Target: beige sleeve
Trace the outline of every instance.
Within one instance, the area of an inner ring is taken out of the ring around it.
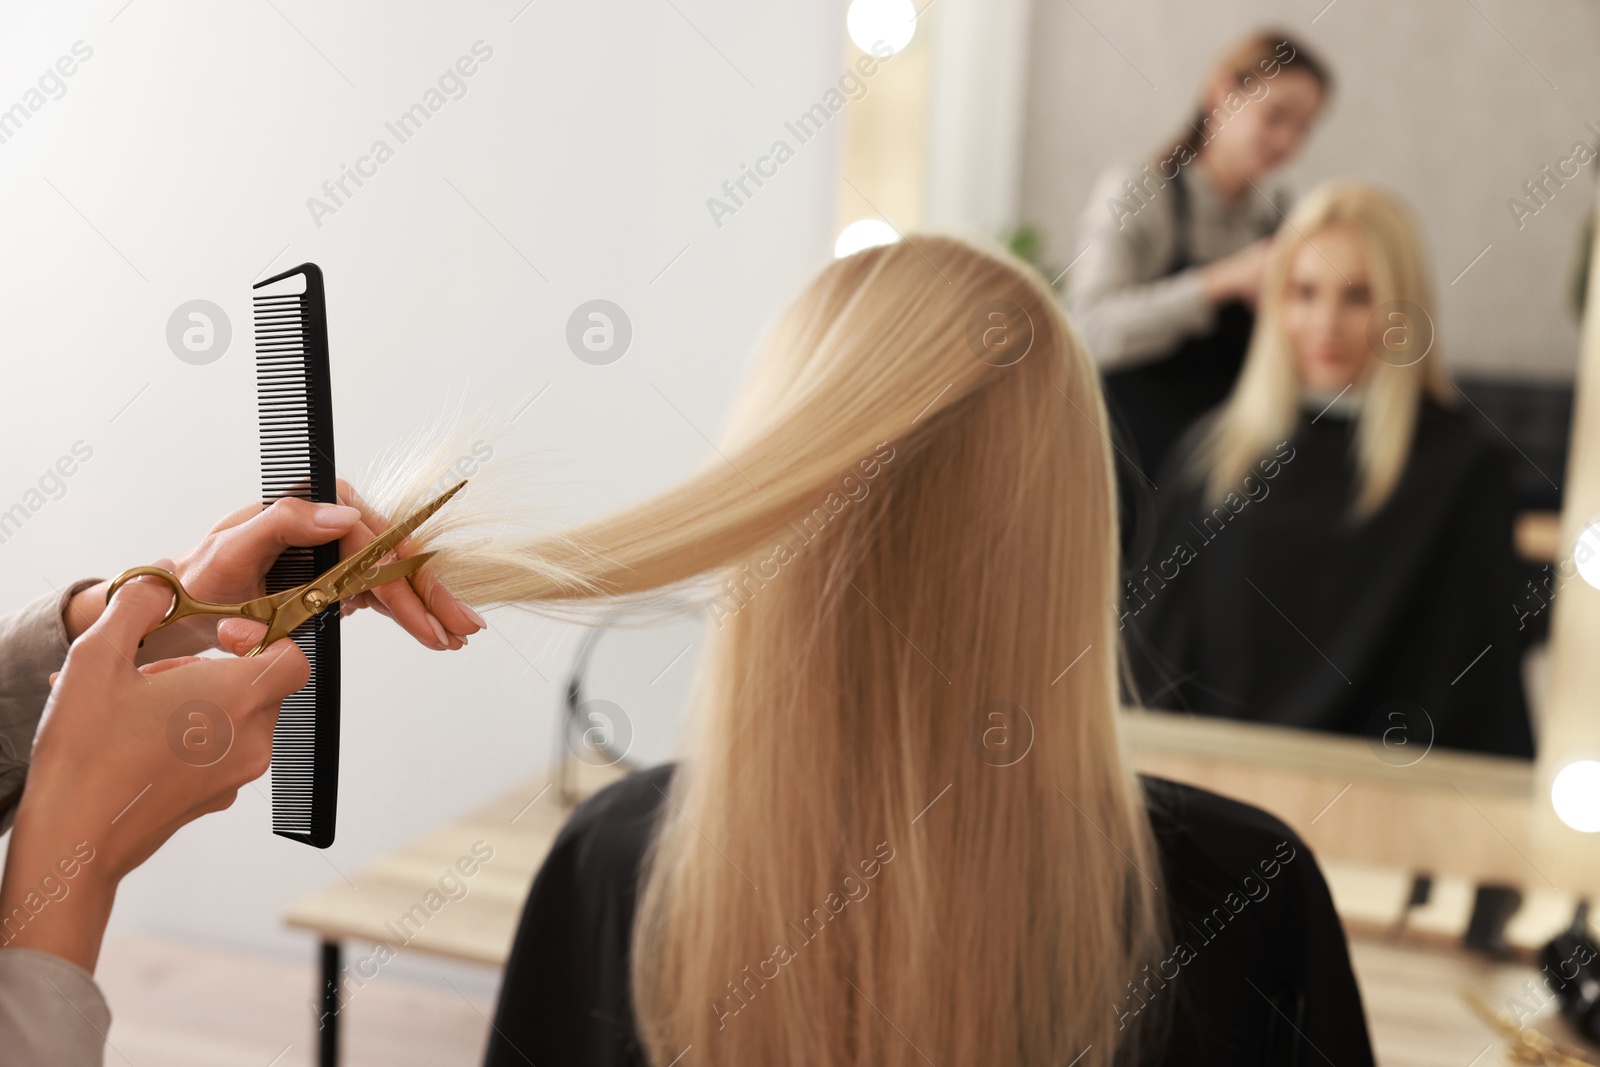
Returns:
[[[49,953],[20,948],[0,948],[0,1047],[6,1067],[101,1067],[111,1016],[106,1000],[92,977],[79,966]]]
[[[1164,357],[1190,336],[1205,333],[1215,319],[1200,272],[1195,267],[1162,277],[1175,242],[1170,191],[1163,190],[1144,206],[1125,192],[1123,183],[1141,176],[1135,168],[1109,169],[1099,180],[1079,221],[1078,260],[1067,273],[1066,306],[1095,363],[1105,371],[1129,368]]]
[[[61,668],[69,646],[63,614],[70,597],[100,579],[84,579],[59,592],[53,592],[0,619],[0,834],[10,827],[27,773],[35,732],[50,691],[48,674]]]

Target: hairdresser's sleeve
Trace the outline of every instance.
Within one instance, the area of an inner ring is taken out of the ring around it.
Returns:
[[[1188,337],[1205,332],[1213,323],[1213,310],[1198,269],[1188,269],[1164,277],[1174,244],[1171,193],[1158,190],[1144,203],[1129,194],[1123,183],[1146,176],[1134,168],[1118,167],[1100,178],[1080,219],[1079,238],[1071,252],[1077,258],[1066,274],[1066,306],[1094,361],[1105,370],[1126,369],[1164,357]]]
[[[85,579],[61,591],[46,594],[21,609],[0,618],[0,834],[10,827],[25,779],[35,733],[50,691],[48,675],[62,666],[70,644],[62,615],[72,596],[100,579]]]
[[[99,1067],[103,1063],[105,1036],[112,1018],[102,993],[90,975],[75,964],[51,954],[30,949],[0,948],[0,1048],[5,1067]]]

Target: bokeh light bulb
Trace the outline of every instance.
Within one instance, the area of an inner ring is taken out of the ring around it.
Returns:
[[[847,30],[852,41],[865,53],[880,54],[872,47],[881,40],[893,55],[905,48],[915,34],[917,11],[911,0],[853,0],[847,11]]]
[[[1593,760],[1581,760],[1569,764],[1556,775],[1552,785],[1551,798],[1556,814],[1568,826],[1581,832],[1589,833],[1600,832],[1600,762]]]
[[[1600,520],[1595,520],[1585,526],[1579,535],[1573,549],[1573,560],[1582,579],[1593,587],[1600,588]]]
[[[899,239],[895,229],[883,221],[874,217],[855,221],[844,228],[837,239],[834,251],[836,258],[843,258],[866,248],[893,243]]]

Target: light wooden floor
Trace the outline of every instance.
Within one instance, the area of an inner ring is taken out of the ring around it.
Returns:
[[[139,937],[108,944],[97,976],[112,1006],[114,1019],[105,1063],[111,1067],[310,1067],[315,1061],[312,1015],[306,1004],[316,987],[309,940],[304,963],[223,951],[165,939]],[[1467,1009],[1460,990],[1472,984],[1503,1010],[1507,997],[1527,998],[1521,983],[1536,976],[1532,966],[1493,964],[1450,951],[1401,947],[1360,938],[1352,943],[1352,952],[1380,1065],[1389,1067],[1489,1067],[1505,1062],[1493,1032]],[[479,1064],[493,1006],[494,975],[485,967],[481,973],[428,982],[384,972],[355,994],[345,1012],[345,1064],[349,1067],[450,1067]],[[1536,1025],[1564,1041],[1573,1036],[1546,1015]]]
[[[106,945],[96,975],[114,1015],[104,1062],[110,1067],[308,1067],[316,1063],[315,1019],[308,1005],[319,980],[312,964],[313,945],[308,938],[303,962],[226,951],[173,940],[143,937],[122,939]],[[468,979],[453,968],[442,980],[427,984],[384,971],[352,994],[344,1013],[344,1067],[450,1067],[480,1064],[493,1009],[496,978],[486,967]]]

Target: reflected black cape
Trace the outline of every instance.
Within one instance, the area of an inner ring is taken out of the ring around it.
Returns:
[[[1302,413],[1293,436],[1261,467],[1219,508],[1204,507],[1199,488],[1170,466],[1154,495],[1152,536],[1117,605],[1140,698],[1147,706],[1383,738],[1385,760],[1419,757],[1427,745],[1531,757],[1533,746],[1520,673],[1508,455],[1452,412],[1428,402],[1421,408],[1409,462],[1390,500],[1364,524],[1346,518],[1354,482],[1350,451],[1354,422],[1343,415]]]
[[[1336,1064],[1340,1067],[1371,1067],[1373,1060],[1360,998],[1340,923],[1316,860],[1294,831],[1264,811],[1191,787],[1150,778],[1142,779],[1162,865],[1153,875],[1167,914],[1169,950],[1150,974],[1129,975],[1129,987],[1107,1010],[1129,1027],[1145,1027],[1146,1064],[1224,1065],[1235,1067]],[[563,1067],[646,1067],[634,1027],[629,995],[629,946],[642,863],[674,768],[669,765],[642,772],[606,788],[580,806],[558,836],[529,893],[504,978],[485,1063],[489,1067],[559,1064]]]

